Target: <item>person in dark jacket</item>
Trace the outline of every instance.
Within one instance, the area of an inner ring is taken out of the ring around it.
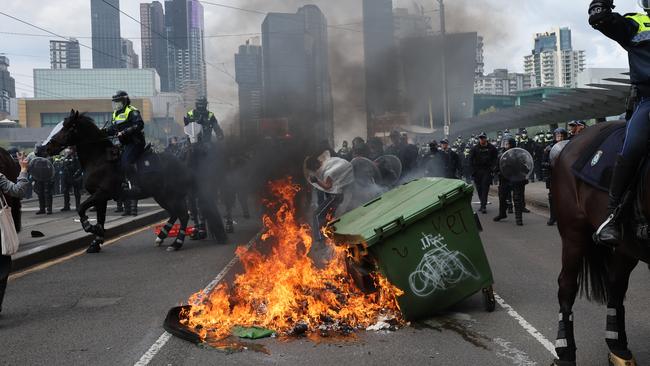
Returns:
[[[29,185],[28,174],[28,166],[29,162],[23,154],[19,153],[17,156],[21,169],[20,173],[17,179],[17,183],[12,182],[2,174],[0,174],[0,190],[4,194],[15,197],[22,198],[24,195],[27,185]],[[2,311],[2,305],[11,268],[12,261],[11,256],[6,256],[0,255],[0,314]]]
[[[499,184],[498,190],[499,202],[499,214],[494,219],[495,223],[506,218],[509,204],[513,204],[516,223],[517,226],[523,226],[523,217],[525,198],[525,186],[528,182],[527,180],[514,182],[509,180],[501,174],[498,163],[495,170],[498,176]],[[512,137],[508,137],[505,142],[504,150],[502,154],[516,147],[516,140]],[[511,203],[508,202],[509,199],[513,199]]]
[[[440,141],[440,153],[442,154],[445,166],[444,168],[445,170],[444,177],[451,179],[458,179],[461,170],[460,159],[457,153],[453,151],[449,146],[449,142],[446,138]]]
[[[548,226],[552,226],[556,224],[556,213],[554,205],[553,206],[551,187],[551,173],[552,175],[551,166],[550,153],[553,148],[556,144],[560,142],[568,139],[568,132],[563,128],[559,128],[554,131],[555,142],[547,146],[544,152],[542,163],[542,170],[548,194],[550,217],[547,223]]]
[[[627,125],[626,138],[621,152],[618,157],[613,172],[609,192],[608,217],[598,230],[595,237],[599,243],[612,247],[616,247],[622,238],[619,222],[623,195],[627,191],[640,162],[648,153],[648,146],[647,142],[650,136],[650,30],[650,0],[641,0],[640,3],[646,12],[622,15],[613,11],[614,7],[613,0],[593,0],[589,7],[589,24],[594,28],[623,47],[628,53],[630,69],[630,81],[635,89],[638,98],[636,108]]]
[[[487,213],[486,207],[487,205],[487,198],[493,178],[493,172],[497,163],[498,153],[496,147],[489,143],[485,133],[481,133],[479,136],[479,143],[473,147],[470,153],[470,158],[473,175],[473,178],[480,201],[480,210],[483,214]]]

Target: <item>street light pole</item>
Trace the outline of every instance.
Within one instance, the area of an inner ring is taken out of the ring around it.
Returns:
[[[448,138],[450,133],[450,119],[449,102],[447,78],[446,57],[446,30],[445,17],[444,0],[436,0],[438,1],[440,17],[440,25],[442,45],[441,48],[441,61],[443,96],[443,107],[444,129],[444,133],[446,138]]]

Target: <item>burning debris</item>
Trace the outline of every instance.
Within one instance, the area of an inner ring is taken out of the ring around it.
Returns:
[[[403,292],[379,275],[374,276],[376,292],[367,295],[356,286],[346,271],[346,250],[328,242],[332,255],[331,259],[320,269],[309,256],[313,242],[309,225],[298,222],[294,200],[300,188],[289,178],[270,184],[274,199],[264,202],[273,215],[266,215],[263,220],[265,230],[261,238],[264,245],[269,247],[268,253],[263,253],[256,249],[238,248],[236,252],[245,271],[236,277],[232,285],[222,283],[209,293],[199,292],[190,297],[189,306],[183,307],[179,315],[179,323],[196,334],[203,341],[228,337],[234,327],[259,327],[271,330],[279,335],[296,336],[315,334],[325,337],[333,333],[348,334],[357,329],[371,329],[379,322],[388,322],[393,329],[401,323],[401,314],[396,300]]]

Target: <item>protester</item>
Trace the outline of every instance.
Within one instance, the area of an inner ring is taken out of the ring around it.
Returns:
[[[29,185],[28,176],[27,172],[29,163],[26,157],[21,152],[17,156],[21,168],[20,173],[17,179],[17,183],[12,182],[2,174],[0,174],[0,189],[2,193],[13,197],[22,198],[24,195],[27,185]],[[2,305],[12,262],[11,256],[6,256],[0,255],[0,314],[2,311]]]

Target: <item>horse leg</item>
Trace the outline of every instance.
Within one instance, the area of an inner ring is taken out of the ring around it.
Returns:
[[[90,233],[93,227],[88,220],[88,216],[86,214],[87,210],[96,205],[97,199],[97,192],[86,199],[78,208],[78,212],[80,219],[81,224],[84,231]]]
[[[177,251],[181,249],[184,244],[189,217],[188,211],[184,200],[180,200],[175,206],[174,215],[177,215],[180,220],[180,228],[179,233],[176,239],[172,245],[166,249],[169,251]]]
[[[610,294],[607,306],[606,339],[607,344],[610,350],[609,359],[610,365],[617,366],[631,366],[636,364],[632,353],[628,348],[625,326],[625,315],[624,300],[628,288],[630,275],[632,271],[638,263],[637,260],[618,254],[614,256],[611,266],[608,285]]]
[[[107,204],[107,200],[102,200],[101,202],[97,202],[95,206],[97,214],[97,224],[93,226],[91,230],[95,235],[95,239],[91,243],[89,247],[86,251],[88,253],[96,253],[101,250],[101,246],[104,242],[105,238],[104,237],[105,232],[104,227],[106,218]]]
[[[578,279],[583,267],[583,261],[587,253],[588,245],[592,245],[590,242],[583,239],[579,239],[579,233],[574,235],[567,235],[562,237],[562,269],[558,279],[559,290],[558,291],[558,298],[560,307],[558,331],[555,346],[556,352],[559,360],[555,360],[554,365],[561,366],[575,366],[576,358],[576,347],[573,322],[573,314],[572,310],[579,290],[579,286]]]
[[[155,246],[160,246],[168,236],[169,232],[172,228],[174,224],[177,219],[175,216],[171,216],[163,228],[162,228],[155,241]]]

